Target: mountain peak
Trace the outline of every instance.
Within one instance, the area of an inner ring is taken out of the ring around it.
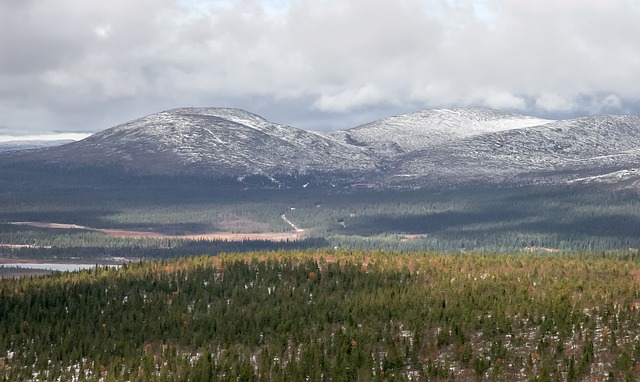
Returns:
[[[195,116],[205,116],[221,118],[241,123],[250,121],[259,122],[268,122],[266,119],[258,115],[242,109],[234,108],[201,107],[183,107],[181,108],[175,108],[159,113],[160,114],[176,115]]]
[[[259,116],[240,109],[226,108],[191,108],[172,109],[147,116],[116,126],[93,135],[85,140],[40,153],[45,160],[66,163],[102,164],[113,163],[138,171],[154,173],[189,173],[237,176],[253,174],[282,174],[305,173],[310,171],[329,172],[358,172],[374,170],[375,163],[363,149],[338,142],[322,134],[273,123]]]

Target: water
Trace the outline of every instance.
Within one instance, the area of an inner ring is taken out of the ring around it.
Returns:
[[[5,264],[0,264],[0,267],[9,268],[20,268],[35,269],[55,271],[65,272],[66,271],[75,271],[87,269],[91,269],[97,266],[101,266],[103,265],[89,264],[81,264],[59,263],[9,263]],[[113,267],[117,268],[121,265],[108,265],[108,267]]]

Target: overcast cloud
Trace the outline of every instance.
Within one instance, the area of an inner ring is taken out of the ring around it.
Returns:
[[[95,132],[129,120],[166,109],[185,106],[232,106],[255,112],[275,122],[319,130],[347,128],[385,116],[434,107],[480,106],[551,118],[606,113],[640,113],[640,0],[493,0],[479,1],[457,0],[135,0],[0,0],[0,135],[40,134],[54,132]]]

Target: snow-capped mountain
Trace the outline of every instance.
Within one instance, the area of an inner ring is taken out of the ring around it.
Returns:
[[[640,116],[619,116],[607,115],[551,122],[542,125],[491,132],[449,141],[426,150],[418,150],[395,158],[393,176],[398,182],[405,182],[409,179],[419,179],[423,182],[443,180],[454,180],[458,182],[563,182],[638,167],[640,155]]]
[[[347,143],[373,149],[377,154],[389,157],[418,150],[437,147],[450,142],[489,133],[547,124],[553,121],[493,110],[472,108],[466,109],[431,109],[382,119],[344,131],[334,132],[333,136]]]
[[[308,131],[272,123],[254,114],[237,109],[217,108],[181,108],[158,113],[123,124],[93,135],[81,141],[39,153],[40,157],[49,161],[91,164],[115,163],[130,169],[151,173],[185,173],[239,176],[253,174],[277,174],[306,173],[317,171],[328,172],[362,172],[374,170],[375,162],[364,149],[343,143],[317,132]]]
[[[487,183],[621,183],[635,187],[640,184],[640,116],[598,116],[556,121],[485,109],[434,109],[387,118],[343,131],[324,133],[303,130],[270,122],[254,114],[236,109],[208,108],[181,108],[158,113],[111,128],[80,141],[57,147],[22,153],[19,157],[64,164],[103,164],[114,163],[135,171],[163,174],[203,174],[239,177],[256,174],[272,176],[292,174],[329,174],[364,180],[368,183],[384,186],[425,186],[438,184]]]

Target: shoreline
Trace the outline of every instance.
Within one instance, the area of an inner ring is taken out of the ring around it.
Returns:
[[[88,265],[88,264],[104,266],[122,265],[124,263],[138,262],[141,259],[135,258],[100,258],[78,259],[62,259],[50,258],[8,257],[0,257],[0,266],[8,264],[40,264],[81,265]]]

